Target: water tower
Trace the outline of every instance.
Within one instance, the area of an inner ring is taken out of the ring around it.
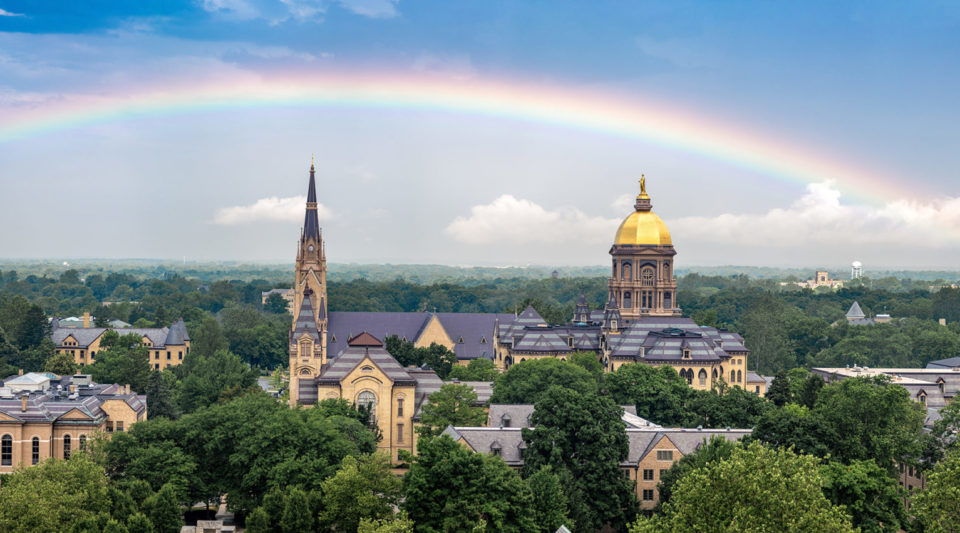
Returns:
[[[862,278],[863,274],[863,267],[861,261],[853,261],[851,265],[851,279],[858,279]]]

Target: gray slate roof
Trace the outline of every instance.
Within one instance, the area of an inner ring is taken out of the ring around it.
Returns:
[[[535,408],[533,404],[489,404],[487,427],[532,427],[530,421]],[[636,415],[636,407],[632,405],[623,405],[624,413],[622,418],[628,427],[661,427]]]
[[[185,340],[190,340],[185,327],[181,319],[170,328],[166,327],[162,328],[71,328],[57,327],[58,321],[51,321],[51,340],[59,347],[63,347],[64,340],[70,335],[77,340],[78,346],[75,348],[85,349],[105,332],[111,329],[120,335],[136,334],[149,339],[153,348],[162,348],[168,345],[183,345]],[[171,338],[171,329],[181,329]],[[180,342],[169,342],[171,340]]]
[[[854,301],[846,314],[846,319],[860,319],[865,318],[865,315],[857,301]]]
[[[319,344],[320,340],[319,331],[313,314],[312,301],[310,297],[304,297],[302,301],[300,310],[292,333],[291,342],[294,342],[305,334],[309,336],[315,343]]]
[[[957,367],[960,367],[960,357],[949,358],[940,360],[932,361],[928,363],[926,368],[931,369],[941,369],[939,368],[949,369]]]
[[[106,400],[117,399],[124,401],[138,414],[146,410],[146,396],[134,393],[126,394],[120,385],[93,384],[77,386],[78,396],[75,400],[68,399],[71,376],[65,376],[59,379],[51,381],[51,388],[41,392],[32,392],[27,396],[27,411],[22,411],[21,395],[11,398],[0,398],[0,412],[20,421],[29,422],[55,422],[63,415],[75,409],[92,418],[91,424],[100,424],[108,415],[101,407]],[[17,378],[19,376],[11,376],[4,380],[4,384]],[[58,395],[57,385],[62,386],[62,394]],[[71,420],[70,423],[79,423]]]

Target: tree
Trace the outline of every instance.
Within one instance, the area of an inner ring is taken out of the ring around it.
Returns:
[[[954,532],[960,522],[960,471],[960,450],[954,449],[947,454],[942,461],[935,466],[928,476],[926,486],[923,490],[916,494],[910,510],[924,527],[924,531],[937,532]]]
[[[592,352],[586,352],[576,351],[568,355],[567,360],[573,364],[582,367],[588,371],[599,381],[603,378],[604,368],[596,353]]]
[[[538,530],[542,533],[554,533],[562,524],[572,528],[572,523],[568,516],[567,501],[561,484],[560,477],[553,472],[551,467],[547,465],[542,467],[527,479],[527,483],[530,488],[533,500],[532,506],[533,514],[533,522],[538,526]]]
[[[581,393],[596,393],[598,389],[597,382],[587,370],[579,366],[553,358],[543,358],[543,359],[526,361],[515,364],[498,379],[490,403],[520,404],[525,403],[536,403],[544,392],[552,386],[559,386],[571,389]]]
[[[74,361],[72,356],[65,352],[63,353],[57,354],[48,359],[44,366],[44,370],[58,375],[73,375],[79,367]]]
[[[155,529],[153,524],[145,514],[137,512],[129,516],[127,523],[127,529],[129,533],[153,533]]]
[[[227,349],[229,345],[227,340],[217,319],[212,316],[204,317],[196,331],[192,336],[191,345],[191,353],[196,353],[209,356],[212,355],[218,351]]]
[[[530,490],[520,477],[498,457],[472,452],[445,435],[421,438],[418,443],[418,453],[403,480],[405,496],[401,509],[417,519],[415,529],[419,532],[461,531],[470,529],[482,519],[486,522],[485,532],[525,532],[537,529],[532,518],[532,498]]]
[[[462,381],[493,381],[500,375],[495,364],[492,360],[484,358],[479,358],[470,361],[466,366],[458,365],[453,366],[447,377],[449,379],[456,379]]]
[[[833,461],[821,466],[820,470],[823,481],[823,492],[834,505],[843,505],[851,516],[853,524],[865,532],[895,532],[909,525],[903,501],[905,495],[898,485],[897,479],[872,460],[862,461],[855,460],[847,464]]]
[[[667,471],[661,474],[658,485],[659,501],[656,508],[660,509],[671,500],[677,482],[690,472],[715,462],[728,459],[738,445],[720,436],[714,436],[705,444],[696,449],[693,453],[684,456],[673,464]]]
[[[755,442],[747,447],[734,449],[729,458],[708,463],[687,473],[678,480],[670,501],[662,507],[662,512],[650,518],[640,517],[630,528],[630,533],[706,531],[735,531],[754,532],[771,531],[794,532],[818,531],[831,532],[854,532],[842,507],[832,505],[823,494],[817,460],[811,456],[797,455],[790,450],[769,448]]]
[[[811,373],[804,381],[798,398],[799,403],[809,408],[813,408],[814,407],[819,396],[819,393],[825,384],[824,380],[820,375]]]
[[[776,374],[769,387],[765,395],[766,399],[774,403],[777,407],[781,407],[785,404],[793,400],[790,385],[785,372],[781,371]]]
[[[91,461],[87,454],[76,453],[68,460],[51,459],[30,467],[20,467],[3,479],[3,487],[0,491],[0,531],[31,533],[53,533],[71,529],[74,525],[85,519],[92,519],[102,512],[108,512],[110,507],[106,478],[103,468]]]
[[[306,495],[301,489],[294,487],[287,492],[283,513],[280,522],[280,528],[283,533],[299,533],[311,531],[313,528],[313,517],[310,513]]]
[[[683,426],[688,427],[700,426],[710,428],[748,428],[753,427],[762,416],[773,407],[770,403],[754,394],[739,387],[726,387],[728,388],[705,391],[690,390],[690,396],[685,405],[685,409]]]
[[[320,517],[325,527],[330,526],[336,531],[356,531],[361,520],[381,520],[392,518],[400,497],[401,480],[391,472],[390,459],[380,452],[357,457],[349,456],[345,457],[337,473],[323,482],[322,487],[324,507]]]
[[[255,385],[257,374],[238,356],[226,350],[219,350],[211,356],[206,356],[193,352],[187,355],[181,370],[183,377],[180,386],[180,408],[182,412],[187,413],[216,402],[225,392],[232,388],[244,389]]]
[[[532,428],[521,429],[527,448],[524,454],[524,473],[533,474],[543,466],[549,465],[556,471],[569,471],[573,486],[568,486],[568,501],[577,501],[586,504],[570,509],[578,531],[592,531],[610,524],[615,528],[621,527],[633,516],[636,506],[635,496],[631,482],[623,477],[619,466],[627,457],[629,445],[622,416],[623,410],[608,397],[592,393],[581,394],[575,390],[554,386],[548,389],[536,403],[531,419]],[[591,498],[592,494],[604,494],[604,498]]]
[[[246,533],[273,533],[273,523],[270,517],[263,507],[258,507],[252,511],[246,520]]]
[[[178,417],[180,413],[176,405],[175,396],[175,388],[177,384],[176,376],[172,372],[155,370],[150,373],[146,388],[148,412],[148,418],[164,417],[173,419]]]
[[[666,426],[674,426],[682,424],[687,411],[684,405],[685,401],[691,396],[692,390],[673,368],[668,366],[657,367],[635,363],[627,363],[605,376],[604,386],[608,393],[618,405],[635,405],[638,416]]]
[[[768,410],[758,421],[751,435],[744,440],[757,440],[767,444],[786,448],[791,446],[799,453],[809,454],[820,457],[826,457],[830,452],[830,444],[824,441],[822,435],[826,429],[822,420],[817,412],[797,404],[788,404],[781,408]]]
[[[934,465],[943,459],[944,455],[951,449],[958,448],[957,437],[960,433],[960,403],[954,402],[940,409],[940,419],[935,421],[929,432],[924,434],[922,438],[924,448],[923,455],[923,465]]]
[[[361,519],[356,533],[413,533],[414,529],[414,522],[408,518],[404,513],[399,516],[392,519],[373,520],[369,519]]]
[[[116,332],[108,331],[103,336],[101,340],[101,351],[97,354],[95,363],[86,367],[94,380],[99,383],[106,383],[129,384],[134,391],[141,392],[145,391],[150,372],[147,349],[142,344],[142,336],[135,334],[129,334],[121,337]]]
[[[288,307],[288,303],[286,299],[278,293],[271,293],[267,298],[264,304],[264,311],[275,314],[286,314],[289,312]]]
[[[428,348],[420,348],[416,349],[423,352],[422,361],[430,368],[434,370],[441,379],[446,379],[448,375],[457,361],[455,353],[444,346],[436,343],[432,343]]]
[[[176,491],[172,485],[166,484],[160,490],[151,496],[143,503],[144,511],[147,516],[153,524],[157,533],[178,533],[183,525],[183,517],[181,508],[177,500]]]
[[[422,435],[430,434],[439,435],[448,425],[459,426],[482,426],[487,417],[483,408],[475,405],[478,400],[476,392],[468,385],[448,383],[443,385],[439,390],[431,394],[421,410],[420,421],[422,425],[418,429]]]

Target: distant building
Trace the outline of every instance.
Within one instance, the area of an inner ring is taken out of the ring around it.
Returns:
[[[82,327],[62,328],[59,320],[55,316],[51,321],[51,338],[56,347],[56,353],[67,353],[74,357],[74,362],[82,367],[94,363],[97,353],[101,350],[100,343],[105,333],[112,330],[121,335],[135,334],[141,337],[143,345],[147,348],[151,368],[158,370],[171,366],[177,366],[183,362],[183,357],[190,351],[190,338],[183,320],[179,320],[169,327],[159,328],[110,328],[90,327],[90,317],[88,313],[84,315]]]
[[[854,301],[845,316],[848,324],[858,326],[866,326],[891,322],[892,318],[889,314],[878,314],[871,318],[867,318],[865,314],[862,310],[857,301]]]
[[[857,279],[861,279],[863,276],[863,264],[859,261],[853,261],[851,265],[851,280]]]
[[[822,287],[827,287],[834,290],[837,290],[843,287],[844,282],[841,280],[830,279],[828,271],[823,270],[815,272],[814,278],[809,280],[797,282],[793,282],[794,285],[804,288],[816,289]],[[788,281],[780,284],[784,286],[790,284]]]
[[[10,473],[19,465],[34,465],[49,457],[68,458],[72,451],[84,448],[88,440],[97,432],[125,431],[138,421],[145,420],[147,416],[146,396],[131,392],[128,386],[98,384],[91,382],[90,376],[80,375],[59,377],[49,373],[29,373],[6,378],[0,387],[0,473]]]

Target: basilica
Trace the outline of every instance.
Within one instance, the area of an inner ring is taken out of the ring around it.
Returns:
[[[327,398],[344,398],[370,408],[384,436],[379,447],[395,458],[400,450],[415,451],[415,425],[422,402],[443,383],[431,369],[401,367],[385,350],[384,339],[393,334],[418,346],[443,345],[455,352],[460,365],[478,358],[492,359],[501,371],[526,360],[550,357],[564,359],[574,351],[594,353],[608,372],[628,363],[671,366],[694,388],[708,390],[718,383],[752,389],[757,377],[747,373],[748,352],[740,335],[721,329],[699,325],[681,315],[674,272],[675,249],[667,226],[655,212],[643,178],[633,210],[619,226],[609,252],[612,260],[607,303],[600,309],[592,309],[582,295],[568,324],[549,324],[530,306],[520,314],[328,312],[325,245],[318,220],[315,169],[311,163],[305,218],[296,258],[289,359],[291,405],[312,404]],[[489,384],[476,384],[482,401],[489,397]]]

